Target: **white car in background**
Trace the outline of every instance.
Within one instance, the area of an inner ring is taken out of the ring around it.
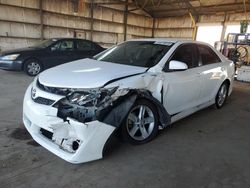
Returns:
[[[99,54],[92,59],[84,59],[61,65],[45,71],[36,77],[33,82],[28,88],[25,95],[23,109],[23,123],[36,142],[63,159],[72,163],[81,163],[102,158],[104,145],[115,130],[119,130],[124,139],[134,144],[140,144],[148,142],[156,136],[159,129],[163,129],[174,122],[208,106],[215,104],[217,108],[221,108],[232,91],[234,75],[234,64],[209,45],[198,42],[167,39],[140,39],[125,42],[115,46]]]

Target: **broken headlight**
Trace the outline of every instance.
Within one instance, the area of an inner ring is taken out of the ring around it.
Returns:
[[[102,105],[103,103],[108,102],[111,98],[112,95],[117,91],[118,87],[113,87],[111,88],[102,88],[97,90],[83,91],[76,91],[68,95],[67,98],[68,99],[70,103],[82,106],[94,106],[98,107]]]
[[[84,90],[77,90],[69,94],[64,98],[54,105],[54,107],[58,108],[58,112],[57,116],[66,120],[68,116],[80,122],[84,122],[83,123],[95,120],[105,109],[108,110],[108,107],[112,106],[117,99],[121,96],[127,95],[128,91],[127,89],[118,89],[118,87],[114,87],[110,88],[103,88]]]

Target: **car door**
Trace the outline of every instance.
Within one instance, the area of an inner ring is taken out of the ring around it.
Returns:
[[[81,39],[77,40],[76,41],[76,50],[75,52],[77,59],[89,58],[94,56],[95,55],[100,52],[100,51],[93,42],[85,40],[79,40]]]
[[[63,39],[65,40],[60,40],[58,41],[54,44],[50,46],[47,50],[46,56],[42,59],[44,59],[43,62],[45,62],[48,68],[51,67],[52,67],[68,62],[72,61],[76,59],[74,52],[75,51],[75,47],[74,40],[70,39]]]
[[[212,50],[209,46],[201,44],[198,44],[197,47],[198,47],[198,51],[200,55],[200,66],[198,69],[200,73],[201,77],[201,81],[202,81],[200,98],[202,103],[205,103],[211,100],[214,100],[217,92],[224,79],[226,76],[226,64],[222,62],[218,55]]]
[[[189,109],[199,105],[200,103],[200,99],[199,101],[201,83],[200,79],[200,75],[197,70],[198,64],[198,55],[196,45],[192,43],[190,44],[183,44],[177,48],[168,62],[166,63],[166,67],[168,67],[170,61],[173,60],[184,62],[188,65],[188,69],[183,71],[171,71],[164,67],[163,78],[164,76],[163,89],[163,100],[164,106],[167,110],[170,115],[173,115]]]

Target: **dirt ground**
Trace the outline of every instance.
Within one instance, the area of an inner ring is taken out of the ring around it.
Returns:
[[[105,155],[104,159],[88,163],[77,165],[71,164],[62,160],[34,142],[24,128],[22,121],[22,99],[27,86],[33,80],[22,73],[0,71],[0,187],[4,188],[11,187],[47,187],[78,187],[105,187],[109,188],[113,187],[126,188],[152,187],[177,188],[250,188],[250,83],[234,82],[234,90],[225,107],[220,110],[210,107],[194,114],[174,124],[172,127],[161,132],[157,138],[148,144],[137,146],[133,146],[122,142],[114,138],[113,144]]]

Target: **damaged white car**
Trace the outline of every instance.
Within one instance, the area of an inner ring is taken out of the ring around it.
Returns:
[[[219,108],[223,106],[227,98],[231,94],[234,75],[234,64],[211,47],[202,43],[188,41],[161,39],[140,39],[122,43],[105,51],[91,59],[84,59],[61,65],[45,71],[35,78],[26,91],[23,108],[23,123],[36,142],[63,159],[72,163],[81,163],[102,158],[104,146],[113,132],[119,129],[126,140],[134,144],[141,144],[152,140],[157,134],[158,130],[165,128],[174,122],[214,103]]]

